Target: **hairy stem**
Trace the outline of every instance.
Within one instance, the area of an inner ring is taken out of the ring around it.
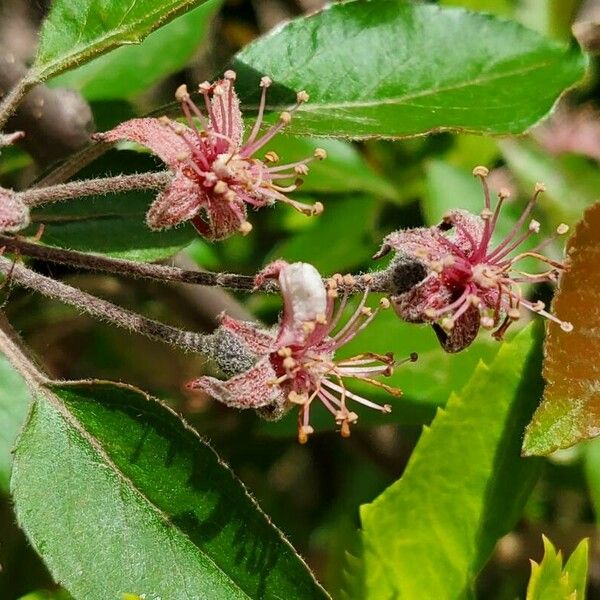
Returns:
[[[142,189],[164,189],[172,179],[171,171],[160,171],[144,173],[75,181],[46,187],[34,188],[18,193],[18,197],[29,207],[33,207],[80,197],[123,192]]]
[[[182,330],[144,317],[132,311],[125,309],[68,285],[37,273],[4,257],[0,257],[0,272],[6,276],[10,283],[15,283],[38,292],[50,298],[56,299],[87,313],[94,317],[108,322],[128,330],[139,333],[151,339],[160,341],[189,352],[202,352],[206,335]]]
[[[4,128],[5,124],[16,109],[19,103],[30,89],[37,82],[29,80],[27,77],[22,77],[4,98],[0,104],[0,131]]]
[[[18,253],[24,256],[85,269],[106,272],[136,278],[150,279],[161,282],[175,282],[212,287],[217,287],[248,292],[252,291],[277,292],[279,288],[277,281],[269,280],[257,288],[254,284],[254,276],[248,275],[187,270],[176,267],[111,258],[104,256],[57,248],[27,241],[20,237],[14,237],[0,234],[0,248]],[[389,280],[374,273],[374,280],[369,286],[369,292],[389,292]],[[365,292],[365,283],[358,275],[352,284],[340,285],[339,290],[352,294]]]

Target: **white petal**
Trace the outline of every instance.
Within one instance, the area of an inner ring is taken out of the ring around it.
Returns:
[[[280,286],[287,306],[291,309],[291,320],[295,323],[314,321],[317,315],[326,313],[327,303],[327,293],[320,274],[315,267],[307,263],[296,262],[284,267],[279,275]]]

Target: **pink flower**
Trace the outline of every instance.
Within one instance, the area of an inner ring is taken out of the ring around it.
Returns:
[[[278,279],[284,303],[282,319],[276,329],[266,330],[251,324],[224,317],[221,326],[257,356],[256,363],[249,369],[224,381],[205,376],[189,383],[188,388],[202,390],[225,404],[239,408],[267,409],[278,415],[294,406],[298,406],[298,440],[304,444],[313,431],[309,421],[310,407],[314,401],[320,401],[334,417],[343,437],[350,436],[350,424],[356,423],[357,415],[348,409],[347,402],[351,400],[384,413],[390,413],[390,405],[379,405],[346,389],[344,378],[362,380],[382,388],[397,397],[401,392],[372,378],[380,375],[389,376],[396,364],[391,354],[382,355],[366,353],[348,359],[334,360],[337,350],[365,328],[378,313],[365,306],[368,290],[364,294],[357,309],[344,326],[337,328],[348,299],[346,293],[335,310],[339,276],[328,281],[326,286],[316,268],[306,263],[289,263],[279,260],[266,267],[257,277],[257,286],[269,277]],[[383,300],[382,307],[389,306],[389,302]]]
[[[492,245],[492,238],[503,203],[509,194],[505,191],[499,192],[497,206],[492,210],[487,180],[488,170],[484,167],[476,167],[473,172],[482,182],[485,197],[484,208],[479,216],[460,210],[450,211],[439,226],[394,232],[387,237],[378,257],[393,249],[399,254],[390,267],[392,279],[400,281],[408,269],[420,271],[420,275],[412,286],[391,297],[397,315],[410,322],[427,322],[433,324],[444,347],[451,352],[459,351],[469,345],[477,335],[480,325],[488,329],[496,328],[493,336],[500,340],[511,323],[520,318],[523,307],[560,324],[564,331],[572,331],[572,325],[547,312],[542,302],[533,302],[523,297],[520,284],[555,281],[565,265],[540,253],[556,236],[545,239],[532,249],[514,253],[525,240],[539,232],[540,224],[533,219],[524,227],[544,186],[537,183],[533,196],[507,237],[497,245]],[[531,256],[547,266],[545,271],[532,274],[519,269],[520,260]],[[569,228],[562,223],[557,229],[556,235],[565,234]]]
[[[321,213],[324,206],[319,202],[309,206],[288,198],[286,194],[298,188],[297,176],[308,174],[308,163],[315,159],[323,159],[327,155],[323,149],[316,149],[312,157],[293,163],[277,165],[279,158],[274,152],[267,152],[263,159],[256,158],[255,154],[289,123],[293,114],[301,104],[308,100],[308,94],[302,91],[297,94],[297,104],[288,112],[282,112],[277,123],[259,137],[266,101],[266,91],[272,82],[267,76],[261,79],[262,90],[257,119],[247,139],[243,141],[243,121],[238,98],[234,89],[235,73],[230,70],[225,72],[224,79],[213,84],[206,82],[199,86],[199,92],[204,97],[206,117],[191,99],[185,84],[177,89],[176,98],[180,101],[188,126],[164,117],[132,119],[103,134],[95,135],[96,139],[110,142],[130,140],[148,147],[165,162],[174,174],[172,182],[156,199],[147,213],[146,222],[151,229],[159,230],[176,226],[190,220],[200,234],[211,240],[223,239],[238,231],[246,235],[252,228],[247,220],[247,205],[257,209],[281,201],[308,215]]]

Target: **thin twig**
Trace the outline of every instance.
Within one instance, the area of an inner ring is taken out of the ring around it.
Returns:
[[[203,352],[204,334],[182,330],[142,316],[66,284],[42,275],[4,257],[0,257],[0,271],[13,282],[38,292],[50,298],[56,299],[74,307],[95,317],[106,321],[130,331],[139,333],[151,339],[160,341],[189,352]]]
[[[30,89],[36,82],[24,77],[14,86],[4,98],[0,104],[0,131],[4,128],[5,124],[16,109],[19,103]]]
[[[34,207],[81,197],[124,192],[142,189],[151,189],[160,190],[167,186],[172,178],[172,172],[166,171],[141,173],[85,180],[79,180],[47,187],[33,188],[16,194],[26,206]]]
[[[4,247],[8,251],[15,251],[24,256],[85,269],[123,275],[128,277],[149,279],[161,282],[175,282],[212,287],[218,287],[245,292],[258,291],[271,293],[280,291],[276,280],[268,280],[258,287],[255,286],[255,276],[247,275],[187,270],[172,266],[138,262],[52,247],[27,241],[19,236],[13,237],[0,234],[0,248]],[[359,275],[354,277],[354,283],[337,285],[339,290],[350,294],[363,293],[367,284],[364,279]],[[374,279],[368,286],[370,292],[379,293],[389,292],[387,279],[378,277],[374,273]]]

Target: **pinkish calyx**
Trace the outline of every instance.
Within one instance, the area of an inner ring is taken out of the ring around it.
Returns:
[[[295,190],[300,183],[299,176],[307,175],[309,162],[326,158],[325,150],[317,148],[311,157],[292,163],[278,165],[279,157],[273,152],[267,152],[262,159],[255,157],[290,121],[294,112],[309,98],[305,91],[298,92],[296,104],[289,110],[281,113],[277,123],[259,136],[266,105],[266,92],[272,81],[267,77],[263,77],[260,84],[262,91],[256,120],[247,139],[243,140],[243,121],[238,98],[234,88],[235,72],[228,70],[221,81],[200,84],[199,91],[204,100],[204,111],[193,102],[185,84],[176,90],[176,98],[181,105],[188,126],[165,117],[128,120],[110,131],[94,137],[106,141],[131,140],[148,147],[164,161],[174,173],[173,181],[157,198],[148,211],[146,219],[150,229],[166,229],[190,220],[201,235],[212,240],[224,239],[237,231],[247,235],[253,227],[247,220],[247,205],[256,209],[279,202],[288,204],[307,215],[319,214],[324,209],[320,201],[310,206],[291,199],[286,195]]]

